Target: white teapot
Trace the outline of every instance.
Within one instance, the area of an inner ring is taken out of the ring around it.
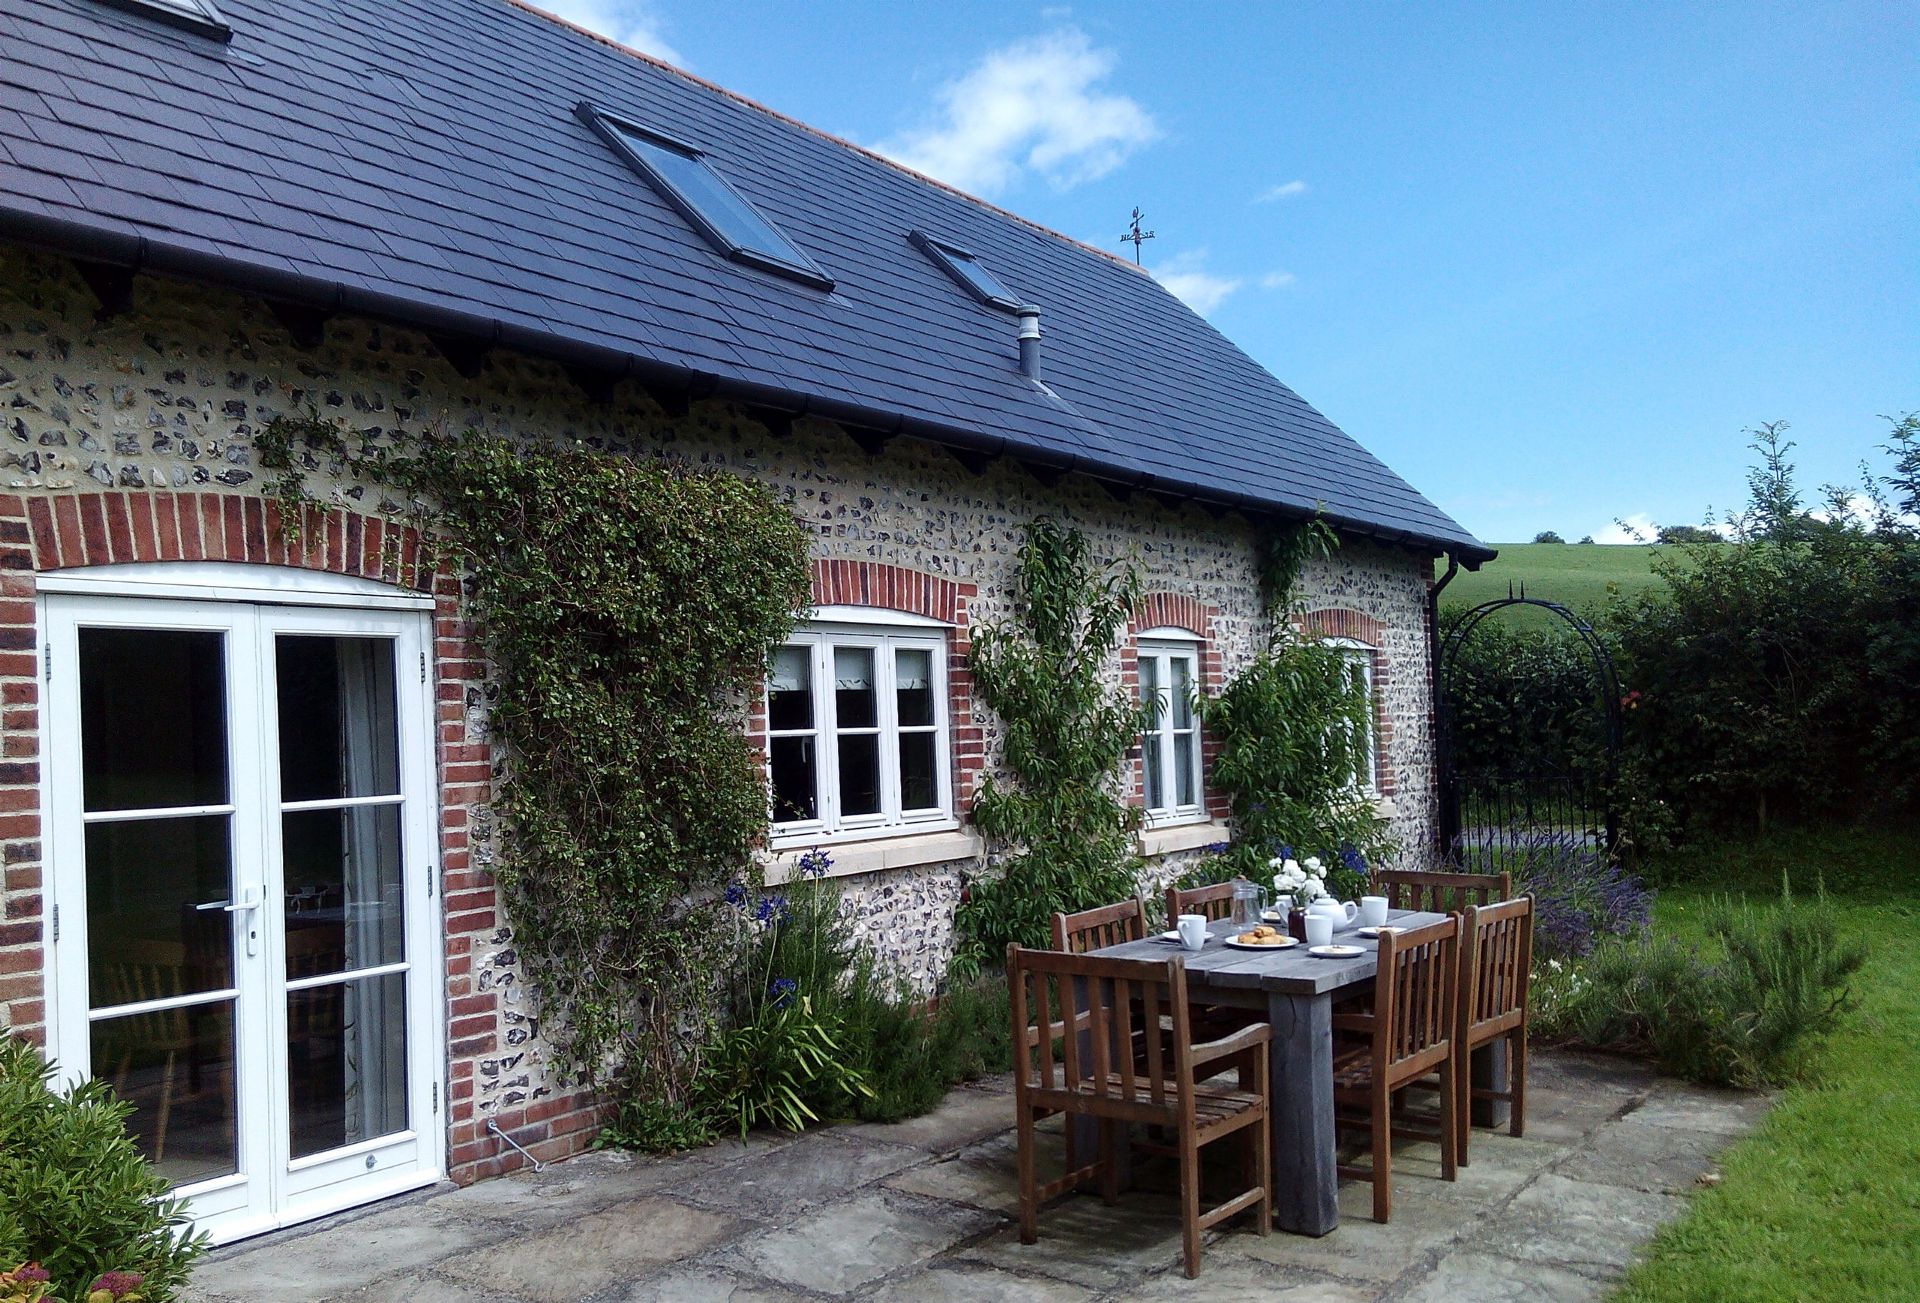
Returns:
[[[1339,930],[1355,923],[1359,915],[1359,907],[1351,902],[1342,902],[1330,896],[1323,896],[1306,907],[1309,919],[1315,915],[1324,915],[1328,917],[1334,930]]]

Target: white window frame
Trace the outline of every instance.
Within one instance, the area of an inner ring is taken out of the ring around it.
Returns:
[[[1377,718],[1379,706],[1376,694],[1376,657],[1380,652],[1375,646],[1349,638],[1327,638],[1326,644],[1342,653],[1343,659],[1356,668],[1364,684],[1367,705],[1364,732],[1365,775],[1355,774],[1355,789],[1363,795],[1377,799],[1380,795],[1380,762]]]
[[[780,737],[815,737],[816,819],[773,823],[771,845],[774,850],[823,844],[838,844],[958,828],[952,797],[952,742],[949,716],[946,625],[903,617],[901,624],[878,624],[865,618],[803,624],[782,645],[806,648],[811,654],[812,727],[805,729],[775,730],[770,717],[765,735],[770,803],[772,791],[772,741]],[[876,726],[853,731],[878,734],[881,810],[873,814],[843,815],[839,808],[838,722],[832,680],[835,648],[872,649],[877,700]],[[906,727],[908,732],[930,732],[934,738],[935,805],[910,811],[901,807],[898,707],[895,654],[900,651],[928,651],[932,677],[933,725]]]
[[[1196,700],[1201,690],[1204,640],[1192,632],[1177,628],[1160,628],[1143,632],[1137,639],[1137,661],[1142,689],[1147,681],[1149,661],[1155,665],[1154,680],[1165,703],[1158,714],[1158,728],[1151,725],[1141,740],[1141,795],[1148,827],[1159,828],[1206,821],[1207,817],[1202,731],[1198,710],[1193,711],[1192,729],[1175,729],[1170,692],[1172,662],[1186,661]],[[1193,739],[1191,758],[1194,802],[1178,803],[1178,763],[1174,737],[1189,732]],[[1171,802],[1158,807],[1147,805],[1147,768],[1158,754],[1160,765],[1160,790]],[[1148,741],[1157,734],[1164,739],[1163,747],[1150,746]]]

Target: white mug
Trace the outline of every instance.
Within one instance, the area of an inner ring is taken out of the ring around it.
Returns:
[[[1363,896],[1360,901],[1360,916],[1364,925],[1370,927],[1381,927],[1387,922],[1389,903],[1385,896]]]
[[[1305,922],[1306,939],[1309,946],[1322,946],[1330,944],[1333,933],[1333,918],[1330,912],[1311,913],[1307,915]]]
[[[1183,948],[1190,951],[1197,951],[1203,948],[1208,934],[1208,918],[1203,914],[1183,914],[1178,916],[1176,925]]]

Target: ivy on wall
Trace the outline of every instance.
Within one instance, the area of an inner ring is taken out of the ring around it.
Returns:
[[[732,475],[566,447],[531,446],[471,431],[363,441],[313,416],[276,420],[256,442],[264,463],[278,474],[268,490],[290,509],[310,499],[305,474],[324,465],[386,488],[463,570],[469,607],[491,666],[489,713],[499,756],[494,806],[503,824],[495,872],[519,952],[544,1001],[547,1033],[569,1074],[589,1084],[615,1084],[674,1106],[688,1100],[716,1010],[714,995],[726,960],[721,892],[729,881],[753,874],[752,852],[767,836],[767,796],[743,716],[773,651],[810,600],[806,532],[769,490]]]
[[[991,775],[984,781],[974,809],[975,824],[1005,852],[993,872],[971,881],[955,917],[959,938],[951,972],[964,976],[997,959],[1009,941],[1032,947],[1049,945],[1051,915],[1126,899],[1135,893],[1139,865],[1133,838],[1141,813],[1119,798],[1119,768],[1145,727],[1146,713],[1108,682],[1104,672],[1131,612],[1139,605],[1142,583],[1134,566],[1101,566],[1082,532],[1046,518],[1034,523],[1019,554],[1016,619],[977,632],[969,656],[976,698],[1003,722],[1005,782]]]

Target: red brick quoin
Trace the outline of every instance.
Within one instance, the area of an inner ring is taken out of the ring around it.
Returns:
[[[883,563],[834,559],[815,559],[812,564],[811,601],[814,606],[865,606],[930,617],[951,626],[947,636],[948,715],[953,755],[952,787],[956,810],[968,810],[985,768],[984,732],[972,720],[970,672],[968,668],[970,607],[977,594],[977,585]],[[764,766],[765,702],[763,693],[749,709],[748,733],[762,739],[762,762]]]
[[[0,1008],[12,1029],[43,1045],[46,1037],[41,851],[39,686],[34,571],[134,562],[213,561],[287,566],[371,579],[433,596],[437,731],[448,1035],[447,1108],[449,1175],[461,1184],[519,1166],[525,1161],[486,1130],[474,1096],[480,1062],[499,1053],[501,1014],[497,992],[478,989],[472,966],[475,939],[489,936],[502,924],[492,876],[473,867],[469,842],[469,812],[490,796],[491,756],[487,742],[469,726],[469,696],[486,672],[473,625],[463,616],[458,579],[445,564],[436,564],[414,529],[333,506],[304,508],[296,545],[284,539],[278,503],[234,494],[106,491],[47,497],[0,496],[0,874]],[[570,1092],[491,1113],[500,1126],[544,1160],[582,1150],[601,1120],[590,1096]]]

